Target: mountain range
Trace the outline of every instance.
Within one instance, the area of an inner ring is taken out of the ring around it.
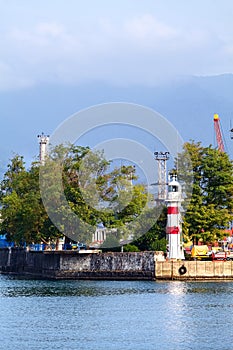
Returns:
[[[163,84],[152,86],[114,86],[101,82],[87,82],[78,86],[56,85],[41,85],[26,89],[0,92],[1,137],[0,148],[1,153],[0,166],[3,171],[9,158],[15,153],[25,156],[25,160],[30,161],[38,155],[38,148],[37,135],[41,133],[51,134],[60,123],[71,115],[82,109],[97,104],[109,102],[128,102],[143,105],[154,109],[170,121],[177,129],[185,141],[193,140],[200,141],[205,145],[216,145],[214,130],[213,117],[215,113],[219,113],[226,149],[232,158],[233,152],[233,142],[230,138],[231,119],[233,123],[233,74],[224,74],[219,76],[183,77]]]

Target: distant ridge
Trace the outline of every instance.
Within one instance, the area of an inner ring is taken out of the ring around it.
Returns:
[[[1,162],[5,163],[14,152],[25,155],[26,159],[31,159],[38,154],[38,146],[36,136],[41,129],[50,134],[65,119],[74,113],[84,108],[97,104],[115,101],[125,101],[144,105],[154,109],[159,112],[175,125],[184,140],[192,140],[201,141],[205,144],[214,144],[214,136],[212,119],[213,113],[219,113],[223,130],[230,154],[233,150],[233,144],[229,136],[230,122],[233,118],[233,74],[222,74],[211,76],[197,76],[185,77],[165,83],[159,86],[115,86],[97,81],[75,86],[61,85],[42,85],[29,89],[0,92],[0,105],[1,127],[4,131],[1,136],[0,152],[3,158]]]

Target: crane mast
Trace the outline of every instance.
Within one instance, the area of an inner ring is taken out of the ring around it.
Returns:
[[[224,152],[225,152],[225,150],[223,140],[220,124],[220,119],[218,114],[214,114],[214,125],[216,137],[218,148],[219,151]]]

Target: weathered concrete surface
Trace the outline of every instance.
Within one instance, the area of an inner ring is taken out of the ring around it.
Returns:
[[[26,251],[23,249],[0,249],[0,273],[12,273],[24,276],[28,276],[41,278],[64,279],[115,279],[150,280],[154,279],[155,273],[155,263],[154,252],[106,253],[95,254],[89,253],[84,253],[80,254],[76,251]]]
[[[0,250],[0,273],[13,274],[38,278],[61,279],[97,279],[128,280],[226,280],[233,280],[233,261],[158,261],[154,252],[104,253],[95,254],[87,253],[80,254],[76,251],[27,251],[23,249],[11,248],[13,249],[4,248]]]
[[[153,279],[155,273],[154,256],[154,252],[138,253],[113,253],[87,254],[88,255],[80,254],[75,254],[75,253],[67,255],[61,254],[60,269],[57,275],[63,277],[68,276],[76,278],[87,278],[122,279]]]
[[[233,280],[233,261],[167,261],[165,262],[156,262],[155,276],[157,280],[213,280],[224,279]]]

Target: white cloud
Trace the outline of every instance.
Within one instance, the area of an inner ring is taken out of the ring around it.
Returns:
[[[228,43],[218,40],[211,31],[201,28],[185,30],[182,26],[169,25],[164,21],[159,20],[151,14],[143,14],[139,16],[128,17],[123,20],[113,21],[106,17],[97,18],[94,23],[80,21],[74,26],[54,21],[35,22],[33,27],[22,29],[19,25],[9,30],[0,37],[0,44],[2,48],[0,72],[0,86],[10,88],[22,87],[43,82],[79,83],[88,80],[101,80],[111,83],[124,84],[155,84],[159,80],[168,79],[177,75],[208,74],[209,66],[214,74],[215,66],[218,70],[220,54]],[[225,51],[227,55],[231,55],[231,45]]]
[[[54,22],[55,23],[48,23],[44,22],[39,24],[36,29],[36,32],[38,32],[38,34],[47,35],[52,37],[56,37],[60,36],[64,34],[64,31],[63,26],[59,25],[58,24]]]
[[[139,17],[131,19],[125,24],[126,33],[129,33],[131,37],[137,40],[152,40],[150,41],[157,40],[166,40],[173,39],[177,34],[177,30],[165,24],[160,22],[153,16],[149,14],[146,14]]]

